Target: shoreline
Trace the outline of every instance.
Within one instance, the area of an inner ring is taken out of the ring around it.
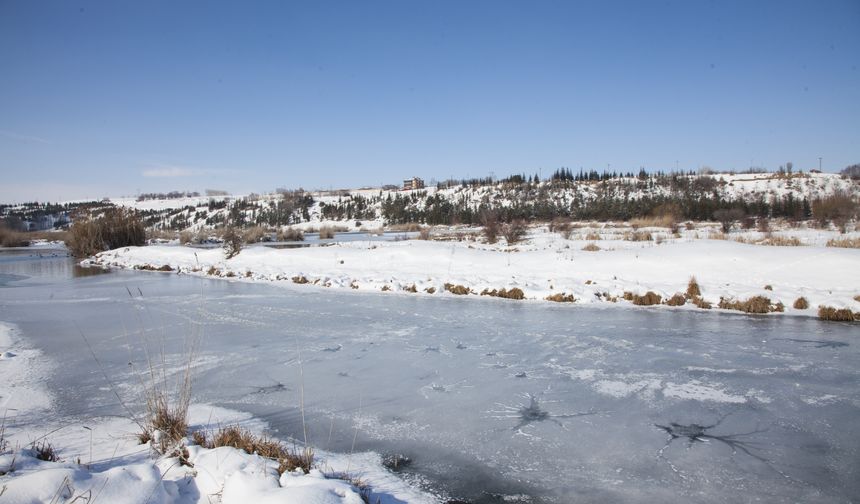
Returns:
[[[726,312],[817,317],[820,306],[851,311],[860,320],[860,270],[859,250],[819,246],[763,246],[728,240],[686,237],[646,243],[605,239],[598,241],[560,239],[551,233],[534,232],[526,242],[512,246],[488,245],[474,241],[361,241],[335,242],[322,247],[276,249],[255,243],[228,260],[221,249],[200,249],[173,244],[123,248],[107,251],[80,262],[84,266],[166,272],[248,282],[377,292],[387,294],[466,298],[492,296],[531,302],[589,305],[644,306],[699,310],[708,305],[714,310]],[[693,277],[701,290],[700,296],[691,296],[686,292]],[[766,298],[765,308],[744,305],[754,298]],[[590,242],[605,248],[594,252],[581,249]],[[807,309],[794,308],[799,297],[807,301]]]

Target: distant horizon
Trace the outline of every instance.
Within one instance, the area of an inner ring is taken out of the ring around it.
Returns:
[[[44,199],[34,199],[15,201],[11,201],[0,199],[0,205],[11,205],[31,203],[61,203],[95,201],[106,199],[135,198],[144,195],[178,193],[190,194],[198,193],[200,197],[215,197],[219,196],[236,197],[246,196],[253,194],[263,195],[276,193],[281,190],[302,190],[309,193],[350,190],[370,190],[381,189],[387,185],[395,185],[402,188],[403,180],[374,185],[366,184],[351,186],[337,185],[331,184],[326,187],[316,187],[310,188],[302,187],[280,186],[262,189],[235,192],[215,187],[198,188],[173,188],[151,191],[139,191],[133,194],[108,194],[97,196],[73,198]],[[711,175],[756,173],[773,174],[779,173],[780,166],[775,170],[768,170],[762,167],[754,167],[741,170],[719,170],[706,166],[701,169],[708,169]],[[526,179],[539,173],[518,172],[501,176],[495,175],[492,180],[499,182],[512,176],[525,175]],[[649,174],[660,172],[669,174],[678,173],[686,174],[691,172],[696,173],[702,170],[656,170],[648,171]],[[448,180],[427,179],[418,175],[414,175],[423,180],[428,187]],[[638,171],[626,170],[609,170],[608,173],[615,173],[622,176],[632,172],[635,176]],[[808,173],[819,168],[803,169],[793,167],[792,174]],[[488,176],[466,177],[455,177],[451,180],[459,181],[485,178]],[[822,168],[821,173],[834,175],[838,175],[842,169],[835,171],[828,171]],[[552,170],[540,180],[549,181],[552,175],[557,170]],[[208,192],[223,192],[223,195],[209,195]],[[575,176],[579,173],[579,169],[571,170]],[[607,170],[596,170],[600,174]],[[583,169],[587,173],[592,171]]]
[[[487,0],[401,3],[395,0],[303,2],[112,2],[107,0],[30,2],[13,0],[0,3],[0,60],[5,71],[0,86],[0,201],[22,202],[96,199],[149,192],[225,190],[238,195],[284,187],[319,189],[383,185],[414,175],[429,180],[548,173],[560,168],[621,172],[691,170],[743,171],[754,166],[774,171],[789,161],[805,172],[819,167],[832,174],[860,161],[860,2],[835,0],[819,4],[801,0],[643,2],[630,0],[525,3]]]

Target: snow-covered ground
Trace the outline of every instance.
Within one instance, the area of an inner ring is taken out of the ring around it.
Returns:
[[[554,294],[574,295],[577,303],[624,303],[625,292],[640,295],[652,290],[666,300],[677,293],[685,293],[690,277],[695,277],[702,291],[702,298],[716,307],[721,298],[745,301],[754,296],[766,296],[773,304],[782,303],[787,314],[815,316],[820,305],[860,312],[860,303],[855,298],[860,292],[860,250],[825,246],[833,238],[858,238],[860,231],[841,235],[834,231],[806,228],[777,230],[769,238],[797,239],[801,246],[757,245],[769,236],[755,231],[736,231],[724,236],[716,225],[699,225],[672,235],[667,228],[646,228],[638,231],[651,233],[651,241],[630,241],[632,229],[623,225],[593,224],[575,229],[568,240],[541,227],[531,229],[526,241],[513,245],[487,244],[475,233],[459,232],[461,240],[429,241],[413,240],[381,242],[357,241],[329,243],[325,246],[285,249],[251,245],[229,260],[221,249],[203,249],[169,245],[123,248],[102,253],[86,263],[110,267],[147,269],[168,266],[176,272],[251,281],[282,283],[306,283],[320,287],[380,291],[410,295],[450,296],[444,285],[463,285],[475,294],[494,289],[522,289],[525,299],[541,301]],[[793,309],[794,302],[804,296],[810,308]],[[700,309],[689,303],[680,309]],[[595,251],[582,250],[587,246],[598,247]],[[458,233],[447,229],[449,239]]]
[[[365,496],[375,503],[432,502],[431,498],[406,484],[383,467],[380,455],[373,453],[334,454],[316,450],[314,456],[316,468],[305,474],[300,470],[278,474],[276,461],[229,447],[209,449],[198,446],[189,438],[185,440],[191,465],[181,465],[176,457],[158,456],[150,447],[137,442],[138,425],[132,419],[120,417],[91,418],[81,425],[40,421],[53,406],[52,393],[41,385],[46,374],[56,370],[58,364],[48,362],[40,351],[29,346],[15,326],[0,322],[0,410],[3,414],[0,430],[0,503],[106,502],[119,504],[144,503],[152,504],[235,503],[324,504],[347,503],[360,504],[364,502],[359,490],[342,477],[359,479],[373,488]],[[247,414],[203,404],[194,404],[190,409],[188,418],[190,430],[214,431],[220,426],[236,425],[260,435],[268,426]],[[47,461],[39,458],[36,451],[44,442],[55,448],[60,461]]]

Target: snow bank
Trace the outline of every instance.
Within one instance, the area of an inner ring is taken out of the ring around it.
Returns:
[[[739,299],[765,295],[774,304],[782,302],[786,313],[815,316],[819,304],[860,311],[860,303],[854,300],[860,285],[860,250],[824,247],[827,235],[817,231],[796,232],[809,246],[790,247],[753,245],[732,240],[704,238],[707,232],[685,231],[679,238],[654,229],[654,241],[638,242],[624,240],[615,228],[595,229],[601,240],[567,239],[542,230],[534,230],[527,242],[511,247],[466,241],[343,242],[328,246],[285,249],[251,246],[228,261],[220,249],[203,250],[177,246],[154,246],[118,249],[100,254],[86,264],[125,268],[158,268],[166,264],[180,273],[291,285],[297,283],[350,290],[427,295],[447,295],[445,284],[463,285],[476,295],[484,290],[520,288],[527,299],[541,300],[558,293],[573,294],[577,303],[622,302],[623,293],[643,294],[651,290],[666,299],[685,290],[690,277],[695,275],[702,290],[702,297],[716,306],[721,297]],[[791,307],[798,297],[806,297],[811,308],[797,311]],[[587,243],[599,244],[600,250],[593,252],[582,250]],[[679,309],[697,309],[688,304]]]

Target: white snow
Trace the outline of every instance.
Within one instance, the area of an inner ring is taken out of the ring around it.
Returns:
[[[4,412],[0,436],[0,502],[22,503],[77,502],[108,502],[114,504],[241,504],[250,503],[307,504],[360,504],[364,502],[357,488],[342,477],[359,478],[370,487],[367,495],[373,503],[392,504],[401,502],[428,503],[438,500],[413,487],[383,467],[380,454],[372,453],[335,454],[317,450],[314,455],[315,467],[306,475],[300,471],[278,475],[276,461],[229,447],[209,449],[194,445],[191,439],[184,440],[192,467],[181,465],[176,457],[156,456],[149,446],[138,444],[136,434],[140,429],[130,418],[104,417],[73,421],[66,419],[43,420],[52,404],[50,392],[44,389],[44,376],[55,367],[44,361],[40,351],[30,348],[15,326],[0,322],[0,411]],[[212,432],[220,426],[238,425],[259,435],[267,430],[266,424],[248,414],[203,404],[193,404],[189,411],[188,421],[192,429]],[[60,462],[43,461],[37,458],[33,442],[51,443],[59,455]]]
[[[823,246],[828,237],[837,233],[802,229],[784,231],[785,235],[797,236],[810,246],[765,246],[704,237],[711,227],[683,231],[680,238],[670,236],[666,230],[653,229],[655,241],[637,242],[623,240],[624,228],[596,227],[604,239],[590,242],[577,235],[568,240],[543,228],[532,228],[528,240],[515,246],[489,245],[476,240],[452,241],[427,241],[415,240],[384,242],[352,241],[321,246],[279,250],[263,246],[248,246],[237,256],[227,261],[221,249],[199,249],[173,245],[130,247],[104,252],[84,264],[127,268],[169,265],[180,273],[292,285],[292,278],[304,277],[311,286],[336,288],[360,292],[369,291],[408,294],[414,284],[417,295],[430,295],[425,291],[435,289],[434,295],[453,295],[445,291],[444,284],[464,285],[477,295],[485,289],[520,288],[529,300],[543,300],[554,293],[574,294],[577,304],[613,301],[622,304],[625,291],[640,294],[653,290],[665,300],[677,293],[685,292],[690,276],[695,276],[702,290],[702,297],[716,306],[722,296],[741,300],[760,295],[785,305],[785,314],[816,316],[819,304],[860,311],[860,303],[853,299],[860,293],[860,250]],[[797,311],[791,307],[797,298],[806,297],[811,308]],[[597,243],[602,250],[595,252],[581,250],[586,243]],[[690,303],[680,309],[696,309]]]

